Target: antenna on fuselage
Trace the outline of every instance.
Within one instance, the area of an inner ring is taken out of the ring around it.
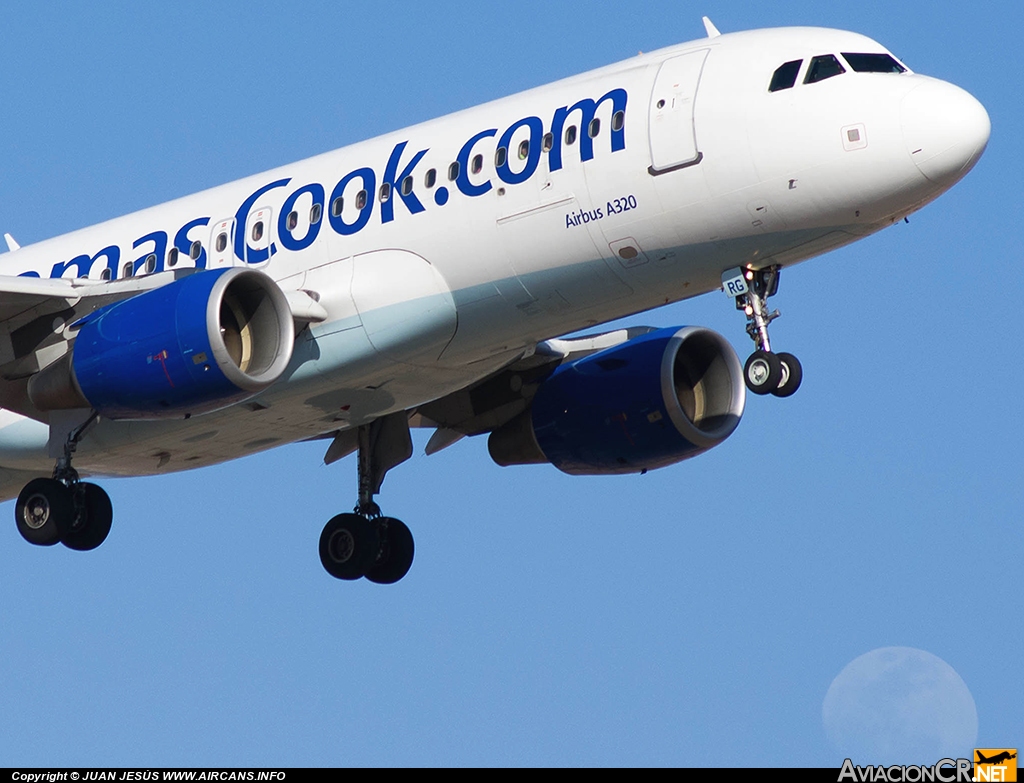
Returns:
[[[9,233],[5,233],[4,238],[8,247],[10,253],[20,249],[20,246]]]
[[[706,30],[708,38],[715,38],[721,35],[719,31],[707,16],[703,16],[702,20]]]

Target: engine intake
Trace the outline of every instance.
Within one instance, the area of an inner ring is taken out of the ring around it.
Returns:
[[[660,329],[621,344],[562,365],[541,384],[528,410],[491,434],[488,445],[491,456],[499,465],[550,463],[567,473],[581,475],[634,473],[665,466],[693,457],[721,443],[736,429],[743,413],[746,392],[740,363],[730,344],[716,332],[698,327]]]

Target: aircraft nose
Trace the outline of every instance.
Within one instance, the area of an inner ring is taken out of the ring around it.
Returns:
[[[911,157],[923,175],[937,185],[950,186],[964,176],[979,159],[989,140],[991,125],[986,109],[969,93],[954,85],[939,80],[929,79],[903,97],[901,109],[903,133]]]

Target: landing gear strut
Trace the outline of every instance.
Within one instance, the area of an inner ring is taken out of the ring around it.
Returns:
[[[789,353],[772,353],[768,332],[768,325],[780,315],[779,310],[768,311],[768,298],[778,292],[780,268],[775,265],[761,270],[734,268],[722,274],[723,286],[727,294],[734,297],[737,309],[744,311],[747,318],[746,331],[757,347],[744,364],[744,378],[747,388],[752,392],[759,395],[772,394],[778,397],[787,397],[796,392],[802,380],[802,368],[797,358]]]
[[[15,519],[19,533],[30,543],[42,546],[51,546],[59,542],[71,549],[81,551],[94,549],[103,543],[110,531],[113,514],[111,502],[106,492],[95,484],[81,482],[78,474],[72,466],[72,457],[83,434],[98,416],[93,412],[83,423],[71,429],[65,440],[61,457],[57,459],[52,478],[38,478],[31,481],[24,487],[18,498],[15,510]]]
[[[357,432],[358,464],[358,503],[353,513],[343,513],[332,518],[325,526],[320,537],[319,548],[321,562],[330,575],[342,580],[356,580],[363,577],[378,584],[391,584],[402,579],[411,567],[414,555],[413,537],[407,526],[398,519],[383,516],[373,497],[379,493],[386,471],[412,456],[412,446],[406,414],[397,412],[359,428]],[[351,435],[345,432],[340,438]]]

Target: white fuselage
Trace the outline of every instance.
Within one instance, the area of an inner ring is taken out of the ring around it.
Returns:
[[[960,88],[912,73],[846,73],[814,83],[803,83],[810,58],[825,54],[886,52],[867,37],[833,30],[794,28],[725,35],[672,47],[338,150],[18,250],[0,258],[0,275],[119,277],[184,266],[250,265],[265,271],[286,291],[310,291],[329,316],[301,331],[286,376],[255,400],[185,421],[101,421],[80,444],[75,462],[83,472],[122,475],[152,474],[202,466],[359,424],[439,398],[479,380],[550,338],[720,288],[723,270],[794,264],[882,229],[935,198],[965,174],[984,150],[989,128],[984,109]],[[49,474],[46,425],[4,410],[0,415],[0,468]],[[794,87],[769,93],[771,76],[784,62],[804,61]]]

